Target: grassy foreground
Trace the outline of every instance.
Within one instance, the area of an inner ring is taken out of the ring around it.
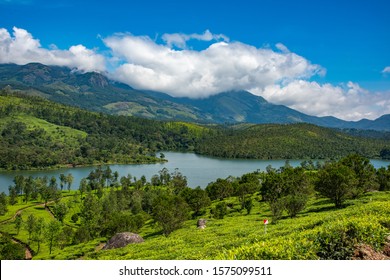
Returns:
[[[39,253],[35,255],[33,259],[139,259],[145,260],[160,259],[268,259],[348,259],[352,257],[354,249],[359,245],[364,244],[378,251],[382,250],[387,238],[390,234],[390,192],[373,192],[365,195],[359,199],[349,201],[343,209],[336,209],[327,199],[319,198],[313,198],[306,209],[295,218],[291,219],[285,216],[275,224],[271,223],[264,228],[263,220],[268,219],[271,215],[268,204],[259,201],[260,197],[255,195],[256,200],[252,212],[248,215],[245,210],[240,212],[239,202],[235,197],[225,200],[231,207],[224,219],[209,218],[209,209],[203,217],[207,219],[207,227],[202,230],[196,228],[196,219],[188,220],[181,229],[175,231],[167,237],[161,234],[160,229],[150,220],[138,233],[145,239],[144,243],[132,244],[120,249],[101,250],[102,246],[107,240],[103,238],[96,239],[89,242],[62,248],[58,246],[49,254],[48,245],[43,242]],[[9,233],[26,243],[29,243],[27,232],[23,227],[17,235],[10,213],[6,216],[1,217],[0,231]],[[38,203],[21,211],[24,220],[31,213],[44,218],[46,222],[54,218]],[[80,203],[76,197],[68,194],[62,201],[73,205],[64,222],[73,227],[78,226],[70,220],[72,213],[76,212]],[[27,204],[16,204],[9,212],[16,212]],[[30,248],[35,249],[33,242]],[[11,218],[7,223],[6,218]]]

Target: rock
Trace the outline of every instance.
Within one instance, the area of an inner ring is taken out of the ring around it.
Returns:
[[[207,226],[206,225],[207,220],[205,219],[200,219],[197,221],[197,225],[198,229],[203,229]]]
[[[137,234],[129,232],[124,232],[122,233],[118,233],[113,236],[106,244],[103,248],[104,250],[108,249],[112,249],[121,248],[126,246],[129,244],[137,243],[141,243],[144,242],[143,238]]]
[[[386,255],[384,253],[375,251],[373,248],[365,244],[361,244],[356,247],[352,259],[357,260],[389,260],[390,258]]]

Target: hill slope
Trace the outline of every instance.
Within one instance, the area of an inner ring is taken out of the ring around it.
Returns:
[[[0,96],[0,168],[16,169],[46,168],[61,165],[75,165],[109,163],[141,163],[159,161],[154,156],[157,151],[166,150],[195,152],[200,154],[231,158],[283,159],[294,158],[338,158],[351,153],[358,153],[370,158],[379,158],[382,150],[390,146],[389,140],[356,137],[331,129],[308,124],[268,125],[270,124],[254,125],[245,124],[230,126],[201,125],[181,122],[165,122],[125,116],[119,116],[90,112],[52,102],[42,98],[22,95],[10,95],[4,92]]]

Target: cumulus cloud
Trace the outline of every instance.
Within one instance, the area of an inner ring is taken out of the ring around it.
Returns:
[[[363,118],[374,119],[382,115],[390,112],[390,92],[371,92],[362,88],[356,83],[350,82],[336,86],[328,83],[324,84],[320,84],[316,82],[311,82],[304,80],[295,80],[284,86],[277,84],[267,86],[264,90],[258,89],[252,89],[255,93],[261,95],[269,101],[278,104],[282,104],[310,115],[323,116],[333,116],[347,120],[359,120]]]
[[[187,47],[187,42],[191,40],[192,39],[203,41],[222,41],[229,42],[229,38],[223,34],[215,34],[211,33],[208,29],[202,34],[195,34],[197,33],[189,34],[178,33],[168,34],[163,34],[162,36],[162,40],[166,43],[169,48],[171,48],[175,46],[182,49],[186,49]]]
[[[311,64],[308,60],[294,53],[289,52],[286,48],[282,51],[275,51],[269,48],[259,48],[238,42],[229,43],[224,41],[211,44],[208,48],[198,51],[185,49],[181,50],[176,50],[167,45],[159,44],[147,37],[128,34],[117,34],[104,39],[104,43],[111,49],[114,57],[119,57],[123,62],[115,71],[114,76],[121,81],[129,84],[136,88],[163,91],[175,96],[185,96],[195,98],[205,97],[225,91],[255,88],[263,88],[276,82],[292,80],[299,78],[308,78],[318,73],[323,73],[323,68],[318,65]],[[205,33],[205,37],[210,36]]]
[[[71,46],[68,50],[60,50],[52,46],[50,50],[42,47],[38,39],[36,39],[26,30],[14,27],[12,35],[4,28],[0,28],[0,63],[5,63],[26,64],[32,62],[38,62],[43,64],[52,65],[67,66],[72,68],[76,68],[82,71],[105,71],[105,58],[94,51],[89,49],[82,45]]]
[[[61,50],[53,44],[46,48],[26,30],[14,27],[12,35],[5,29],[0,28],[0,63],[9,63],[24,64],[32,62],[76,68],[82,71],[108,71],[111,78],[128,84],[135,88],[165,92],[175,97],[205,98],[225,91],[238,90],[246,90],[262,96],[272,103],[285,105],[311,115],[322,116],[334,116],[348,120],[358,120],[362,118],[374,119],[381,115],[390,113],[390,92],[371,92],[352,82],[336,85],[311,81],[314,76],[324,76],[326,71],[323,67],[312,63],[305,58],[291,51],[281,43],[276,44],[274,49],[267,47],[260,48],[239,42],[231,42],[228,37],[222,34],[214,34],[207,30],[201,34],[188,34],[176,33],[163,35],[161,45],[147,36],[135,36],[129,33],[113,35],[102,39],[109,51],[102,54],[93,49],[89,49],[82,45],[75,45],[65,50]],[[209,42],[209,46],[201,50],[194,50],[188,47],[192,39]],[[390,66],[383,68],[382,74],[390,73]]]
[[[390,73],[390,66],[388,66],[384,68],[382,72],[383,73]]]

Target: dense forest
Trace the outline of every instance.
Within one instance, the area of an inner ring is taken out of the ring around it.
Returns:
[[[68,165],[72,166],[108,163],[148,163],[164,160],[156,157],[156,153],[163,150],[195,152],[201,154],[229,158],[286,159],[298,158],[303,159],[335,159],[352,153],[356,153],[371,158],[389,158],[390,140],[385,137],[378,138],[354,136],[340,131],[308,124],[270,125],[202,125],[180,122],[165,122],[125,116],[116,116],[86,111],[52,102],[39,97],[29,96],[3,90],[0,95],[0,168],[9,170],[48,168]]]
[[[390,144],[390,139],[383,138],[381,133],[379,138],[370,137],[354,136],[338,130],[307,124],[279,125],[275,124],[253,125],[246,124],[237,126],[221,128],[218,135],[204,139],[197,146],[196,152],[202,154],[231,158],[292,159],[302,159],[306,158],[315,159],[337,159],[352,153],[357,153],[372,158],[376,158],[383,157]]]

